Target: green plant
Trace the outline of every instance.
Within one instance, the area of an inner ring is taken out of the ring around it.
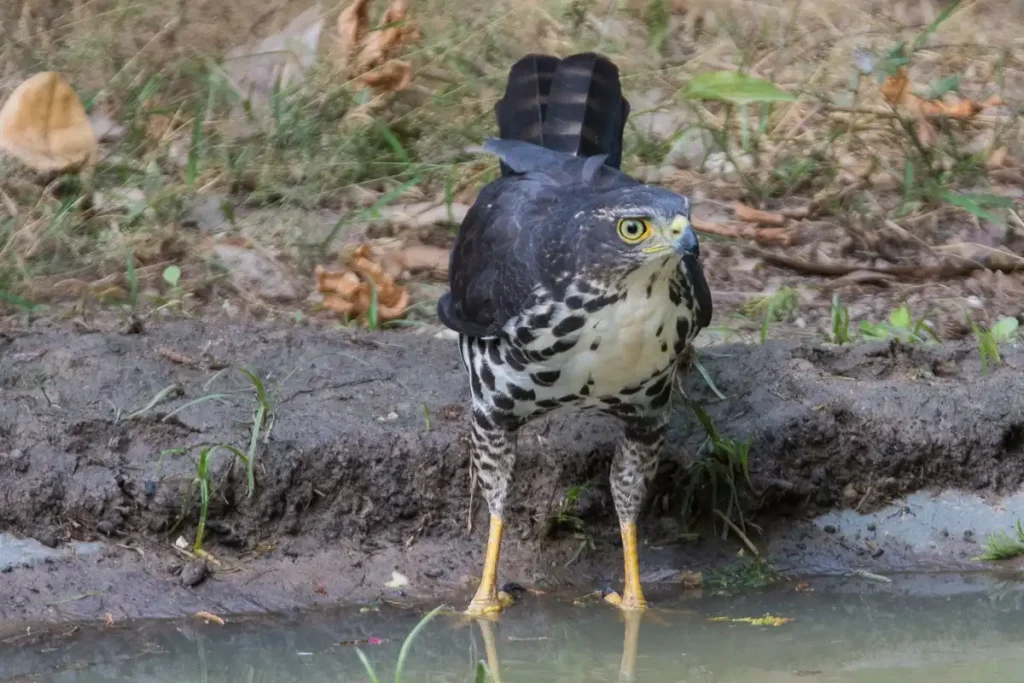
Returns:
[[[395,683],[401,683],[405,662],[413,641],[426,625],[431,620],[442,610],[444,606],[439,606],[427,613],[414,627],[405,639],[401,647],[395,669]],[[355,649],[372,683],[379,683],[379,679],[373,666],[366,655],[359,647]],[[476,669],[477,680],[480,680],[480,670],[479,665]]]
[[[1015,524],[1016,538],[1011,537],[1007,532],[999,531],[990,535],[987,542],[985,552],[973,559],[980,561],[997,561],[1011,559],[1024,554],[1024,528],[1019,518]]]
[[[838,294],[834,294],[831,303],[830,317],[831,325],[831,333],[829,337],[830,342],[836,344],[846,344],[851,342],[850,329],[850,317],[848,308],[841,303]]]
[[[742,442],[721,435],[704,409],[694,401],[686,399],[688,406],[695,415],[706,433],[706,437],[698,452],[698,457],[688,470],[689,479],[683,496],[682,509],[684,516],[690,515],[696,502],[698,490],[709,488],[711,511],[724,521],[723,538],[727,538],[731,528],[756,556],[758,552],[746,535],[746,525],[742,512],[743,507],[740,498],[741,484],[749,489],[753,488],[750,478],[749,460],[751,437]],[[726,491],[724,513],[719,506],[719,492],[723,487]]]
[[[715,568],[709,571],[703,578],[703,585],[716,591],[729,591],[741,589],[757,589],[766,587],[777,582],[782,577],[777,569],[769,559],[761,557],[756,557],[748,562],[742,561],[723,568]]]
[[[781,286],[770,296],[758,298],[745,302],[741,309],[742,315],[751,316],[761,312],[762,318],[760,329],[760,340],[763,344],[767,339],[769,326],[772,322],[783,321],[793,314],[797,310],[799,303],[799,296],[795,289],[785,286]]]
[[[861,321],[860,332],[862,336],[869,339],[880,340],[894,339],[906,343],[923,343],[929,340],[939,342],[938,335],[926,321],[927,311],[914,321],[910,308],[906,305],[902,305],[891,312],[886,323],[872,323],[868,321]]]
[[[193,544],[193,551],[201,554],[209,512],[209,506],[213,489],[210,474],[210,459],[218,449],[225,449],[248,467],[249,459],[238,449],[228,444],[199,445],[199,458],[193,458],[189,448],[181,448],[169,449],[162,451],[158,465],[158,472],[163,458],[167,455],[186,455],[192,460],[196,473],[193,482],[198,489],[200,498],[200,505],[199,518],[195,538]],[[188,512],[184,510],[182,517]]]
[[[1019,325],[1017,318],[1013,317],[1002,317],[989,329],[982,328],[970,320],[970,325],[978,343],[978,349],[984,375],[988,374],[990,365],[998,365],[1002,364],[999,344],[1011,342],[1016,336]]]
[[[579,542],[579,546],[566,563],[566,567],[573,563],[585,549],[594,550],[595,546],[593,536],[586,524],[579,515],[579,501],[582,494],[590,488],[590,482],[569,487],[552,514],[547,519],[547,533],[552,534],[560,530],[569,531]]]

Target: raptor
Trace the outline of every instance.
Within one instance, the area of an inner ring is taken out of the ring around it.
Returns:
[[[647,608],[639,577],[636,522],[663,448],[679,357],[712,317],[711,295],[700,264],[699,243],[690,221],[690,200],[666,189],[644,185],[620,171],[624,127],[630,112],[614,62],[596,53],[580,53],[563,58],[531,53],[511,66],[504,95],[494,108],[500,137],[487,139],[481,149],[500,158],[500,177],[484,186],[463,220],[450,256],[449,289],[437,302],[441,322],[458,333],[460,355],[469,378],[472,462],[491,517],[482,579],[466,613],[475,617],[500,612],[497,576],[505,510],[515,459],[515,436],[525,423],[556,409],[599,411],[619,421],[623,430],[611,463],[610,484],[623,544],[625,582],[619,607],[636,612]]]

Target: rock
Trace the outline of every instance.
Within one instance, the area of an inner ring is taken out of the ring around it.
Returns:
[[[185,210],[182,224],[186,227],[194,227],[205,233],[213,233],[227,228],[230,224],[223,207],[225,199],[222,195],[217,194],[199,195]]]
[[[702,166],[709,155],[716,150],[713,134],[705,128],[692,127],[686,130],[678,138],[665,158],[665,163],[683,169],[698,169]]]
[[[208,574],[208,564],[204,558],[195,558],[187,563],[182,567],[179,579],[181,583],[184,587],[193,587],[198,585],[204,581]]]
[[[279,302],[293,301],[300,297],[298,291],[288,278],[280,264],[257,251],[226,244],[219,244],[213,247],[214,255],[222,262],[229,272],[232,284],[240,291],[266,299]]]

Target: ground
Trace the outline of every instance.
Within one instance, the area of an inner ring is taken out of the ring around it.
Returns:
[[[228,51],[277,34],[309,8],[305,3],[244,0],[142,4],[111,0],[49,3],[21,0],[1,7],[0,100],[34,71],[59,69],[83,100],[101,142],[98,164],[80,175],[36,173],[8,155],[0,161],[0,468],[0,527],[41,543],[17,548],[7,557],[36,557],[34,569],[8,567],[16,592],[0,595],[0,617],[21,620],[271,609],[408,594],[436,595],[471,586],[483,546],[481,500],[472,499],[461,413],[466,391],[454,348],[433,314],[457,220],[497,165],[463,150],[494,131],[493,108],[509,66],[526,49],[558,52],[598,48],[619,62],[634,114],[626,138],[625,171],[690,195],[716,309],[714,323],[699,339],[700,361],[727,400],[720,400],[695,370],[684,378],[690,397],[701,401],[724,440],[716,452],[734,465],[748,436],[753,495],[730,466],[691,469],[705,435],[685,406],[645,527],[645,572],[655,580],[730,562],[740,545],[734,532],[723,542],[719,506],[762,547],[784,569],[908,568],[932,563],[901,540],[868,544],[826,531],[810,517],[843,508],[867,514],[916,491],[952,489],[1002,497],[1019,485],[1021,411],[1012,382],[1021,358],[1012,343],[1002,346],[1003,365],[983,369],[977,346],[997,320],[1021,315],[1021,101],[1024,59],[1015,45],[1022,8],[1005,3],[882,3],[531,2],[508,7],[422,0],[409,9],[420,31],[390,56],[413,65],[412,84],[398,92],[365,90],[338,54],[338,6],[328,9],[315,61],[246,118],[229,81],[246,71]],[[603,422],[560,416],[534,426],[520,457],[503,577],[526,585],[587,591],[618,583],[619,560],[605,479],[611,428]],[[411,298],[401,317],[341,316],[318,284],[316,266],[343,272],[362,243]],[[190,545],[198,523],[197,447],[186,456],[162,451],[203,444],[227,444],[255,457],[251,499],[244,462],[222,447],[210,455],[211,494],[204,547],[221,563],[202,584],[182,586],[180,536]],[[741,68],[798,96],[796,100],[729,105],[737,91],[687,99],[687,84],[700,74]],[[888,101],[883,88],[905,56],[912,91],[940,99]],[[979,549],[962,531],[939,545],[937,565],[968,561]],[[728,500],[714,500],[701,472],[735,481],[743,518]],[[241,366],[261,377],[268,395],[256,440],[250,434],[259,401]],[[909,307],[909,324],[882,328],[901,304]],[[950,113],[958,102],[980,103],[966,120]],[[408,576],[409,587],[386,589],[392,570]],[[702,532],[702,541],[681,543],[689,524]],[[168,413],[212,392],[224,395]],[[928,107],[946,107],[944,116],[918,115]]]
[[[454,343],[420,333],[291,330],[272,325],[179,321],[125,329],[91,329],[73,323],[41,324],[0,337],[0,523],[19,538],[38,539],[27,548],[9,548],[0,616],[9,621],[181,615],[202,609],[230,613],[407,597],[457,599],[469,590],[482,558],[486,506],[471,494],[464,408],[466,390]],[[773,565],[772,571],[826,573],[939,565],[979,567],[969,560],[981,550],[957,528],[939,550],[920,550],[901,533],[886,532],[887,504],[917,491],[961,490],[994,498],[1015,492],[1023,477],[1019,462],[1024,408],[1015,391],[1023,358],[1014,347],[1003,350],[1004,365],[984,375],[973,344],[928,345],[875,342],[844,347],[771,340],[764,345],[722,344],[702,352],[701,363],[727,400],[718,400],[696,370],[682,377],[687,397],[700,401],[721,434],[750,441],[750,488],[736,484],[738,516],[722,479],[716,504],[706,485],[696,488],[696,504],[686,503],[689,483],[698,483],[692,463],[706,435],[682,404],[643,528],[642,570],[651,584],[679,582],[680,572],[727,569],[744,546],[735,534],[716,540],[711,505],[727,512]],[[501,578],[534,589],[586,593],[618,585],[621,561],[606,478],[614,427],[602,418],[556,414],[527,428],[520,443]],[[223,446],[209,456],[207,476],[210,493],[203,548],[215,557],[211,578],[191,586],[189,553],[200,516],[198,457],[204,444],[233,447],[253,458],[255,487],[250,498],[245,465]],[[883,532],[842,534],[812,521],[814,515],[842,509],[878,515]],[[267,409],[256,444],[250,449],[254,413]],[[243,367],[262,380],[263,404]],[[406,577],[408,585],[388,588],[394,570]]]

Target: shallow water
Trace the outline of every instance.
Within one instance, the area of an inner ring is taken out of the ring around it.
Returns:
[[[862,579],[812,584],[809,589],[788,584],[768,591],[727,596],[649,595],[656,603],[640,622],[627,622],[611,607],[597,602],[578,607],[569,599],[527,597],[505,613],[498,624],[490,625],[442,613],[426,624],[410,647],[402,681],[473,681],[476,661],[489,661],[504,683],[535,681],[643,681],[700,683],[763,682],[981,683],[1024,679],[1024,585],[980,575],[968,577],[897,577],[890,585]],[[381,681],[394,680],[394,666],[404,638],[425,612],[382,605],[370,611],[351,609],[288,616],[231,619],[222,627],[195,620],[66,626],[55,635],[34,638],[25,633],[0,645],[0,681],[142,681],[267,682],[370,681],[356,653],[357,645],[372,660]],[[714,617],[757,617],[767,614],[792,619],[777,627],[710,621]]]

